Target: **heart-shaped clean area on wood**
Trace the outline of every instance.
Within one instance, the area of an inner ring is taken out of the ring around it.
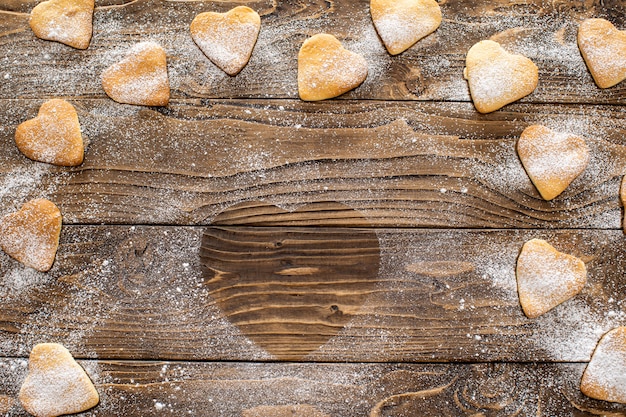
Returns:
[[[94,0],[47,0],[35,6],[31,12],[29,23],[32,30],[37,37],[46,40],[56,41],[73,47],[79,49],[84,49],[88,48],[92,35],[92,23],[94,7]]]
[[[584,20],[580,25],[578,33],[578,42],[579,48],[587,66],[599,88],[608,88],[617,84],[626,79],[626,31],[620,31],[610,22],[604,19],[595,18]]]
[[[261,23],[260,16],[253,10],[245,6],[238,6],[225,13],[207,12],[196,15],[190,26],[190,32],[193,40],[207,57],[217,66],[231,76],[238,74],[245,66],[249,60],[257,40]]]
[[[583,261],[572,255],[561,253],[544,240],[538,239],[532,239],[524,244],[517,262],[516,272],[519,298],[523,310],[527,317],[536,318],[562,303],[577,295],[583,288],[587,280],[586,266]]]
[[[5,215],[0,221],[0,245],[5,253],[27,266],[42,272],[46,272],[52,267],[58,247],[62,223],[61,213],[54,203],[44,199],[35,199],[26,203],[19,211]]]
[[[441,10],[436,0],[370,0],[370,11],[374,25],[388,52],[393,55],[399,54],[407,49],[424,37],[433,32],[440,26],[442,18]]]
[[[533,125],[528,127],[523,131],[517,144],[517,151],[520,159],[529,177],[541,195],[546,200],[552,200],[562,193],[570,184],[577,177],[584,171],[588,164],[590,157],[590,151],[584,139],[571,134],[556,132],[542,125]]]
[[[99,396],[89,377],[83,369],[74,359],[69,351],[61,345],[56,343],[43,343],[35,346],[32,351],[29,358],[29,372],[21,388],[19,395],[20,402],[29,413],[39,417],[51,417],[81,412],[89,409],[97,405],[99,401]]]
[[[170,90],[167,69],[166,54],[161,46],[153,42],[142,42],[131,48],[123,59],[107,68],[101,75],[102,86],[108,96],[119,103],[150,106],[164,106],[168,104],[170,96]]]
[[[208,227],[203,236],[200,255],[206,284],[211,295],[226,317],[254,342],[281,360],[297,359],[316,350],[341,330],[359,310],[377,284],[380,261],[380,248],[376,233],[370,229],[330,227]],[[357,211],[336,203],[335,208],[354,217],[363,217]],[[297,217],[305,207],[290,214]],[[273,211],[276,207],[267,205],[268,210]]]
[[[37,117],[24,122],[17,127],[15,137],[17,147],[27,157],[34,160],[62,166],[77,166],[83,162],[84,154],[84,148],[78,116],[74,107],[65,100],[53,99],[45,103],[41,106]]]
[[[626,403],[626,327],[618,327],[608,332],[601,338],[583,375],[581,382],[581,390],[585,395],[599,400]]]
[[[487,113],[492,112],[533,92],[538,83],[538,68],[531,60],[524,56],[510,53],[505,50],[496,42],[489,40],[484,40],[473,45],[468,52],[466,58],[466,67],[464,71],[464,76],[468,81],[471,96],[477,110],[481,113]]]
[[[344,48],[340,41],[330,34],[318,34],[311,37],[304,42],[299,52],[298,59],[298,86],[300,98],[306,101],[317,101],[336,97],[359,86],[366,79],[368,70],[366,59],[360,55]]]

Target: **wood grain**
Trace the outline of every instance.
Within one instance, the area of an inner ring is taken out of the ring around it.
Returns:
[[[578,387],[585,364],[458,364],[454,365],[378,364],[235,363],[143,362],[97,361],[79,361],[92,378],[101,396],[101,404],[85,415],[114,416],[141,416],[165,413],[177,415],[206,415],[260,417],[292,416],[295,409],[301,417],[343,416],[366,417],[432,415],[447,417],[486,415],[493,416],[528,416],[549,417],[574,415],[584,417],[601,415],[615,417],[626,415],[626,406],[593,400],[581,394]],[[25,361],[18,359],[4,359],[0,363],[2,411],[12,416],[27,416],[15,398],[25,374]]]
[[[26,356],[35,343],[46,341],[62,342],[79,358],[166,360],[235,360],[262,361],[298,358],[302,361],[360,362],[535,361],[588,361],[600,336],[625,320],[624,254],[623,231],[513,231],[378,229],[368,232],[336,228],[226,228],[107,226],[65,226],[56,264],[48,275],[26,269],[4,255],[0,256],[2,287],[0,306],[0,356]],[[588,282],[581,294],[536,320],[526,319],[518,303],[514,268],[519,251],[524,242],[537,236],[545,239],[559,250],[583,258],[589,271]],[[278,262],[292,262],[292,266],[323,264],[313,248],[338,248],[335,257],[350,265],[349,250],[355,259],[373,257],[371,244],[358,238],[375,232],[380,246],[380,264],[376,282],[351,287],[345,271],[328,269],[328,283],[347,277],[337,295],[310,297],[324,287],[303,277],[291,276],[303,297],[292,297],[292,319],[299,332],[284,334],[284,318],[271,315],[283,293],[277,284],[284,276],[263,272]],[[256,304],[240,303],[236,314],[255,318],[255,327],[238,326],[224,294],[235,295],[245,279],[224,282],[219,293],[207,268],[247,273],[246,281],[257,288]],[[339,323],[328,318],[334,304],[343,317]],[[297,315],[298,299],[303,302],[301,314]],[[234,269],[240,256],[242,271]],[[248,251],[255,241],[260,250]],[[309,247],[311,258],[301,249]]]
[[[419,416],[626,416],[626,406],[588,399],[578,390],[581,375],[601,334],[626,322],[625,249],[619,188],[626,171],[626,82],[604,91],[595,86],[576,45],[577,26],[584,18],[601,17],[626,30],[626,6],[623,1],[523,0],[439,0],[443,14],[442,27],[401,55],[389,57],[371,23],[368,0],[244,0],[238,1],[96,0],[93,41],[85,52],[35,38],[28,25],[28,13],[40,0],[0,0],[0,215],[11,212],[33,197],[48,197],[62,209],[64,224],[57,260],[49,274],[37,273],[0,253],[0,415],[26,416],[16,398],[33,344],[41,342],[63,342],[90,373],[102,397],[100,406],[84,415],[139,416],[160,414],[237,417]],[[516,295],[515,264],[522,244],[533,237],[545,239],[559,250],[582,258],[590,274],[582,293],[535,320],[525,318]],[[525,54],[539,66],[539,87],[523,100],[487,116],[476,113],[462,75],[467,49],[482,39],[494,39],[510,52]],[[541,200],[514,151],[523,128],[536,123],[584,137],[592,152],[590,166],[553,202]],[[319,32],[331,33],[368,60],[369,76],[361,86],[335,100],[308,104],[297,99],[297,53],[305,38]],[[76,106],[87,145],[85,164],[75,168],[60,168],[30,161],[18,152],[13,141],[16,125],[36,115],[39,107],[48,98],[66,98]],[[136,43],[147,40],[159,42],[166,50],[173,99],[167,107],[153,108],[119,105],[104,96],[99,75]],[[225,75],[202,54],[189,37],[188,24],[199,12],[227,10],[245,4],[262,14],[262,31],[249,64],[236,78]]]
[[[75,169],[57,168],[32,162],[19,153],[13,142],[16,124],[35,116],[41,101],[0,101],[0,203],[5,213],[29,198],[45,196],[60,206],[66,223],[77,224],[121,223],[128,224],[174,224],[299,225],[518,228],[620,228],[622,215],[618,189],[626,168],[626,114],[622,107],[590,107],[542,105],[514,105],[507,111],[479,117],[468,103],[337,102],[325,105],[288,101],[234,101],[208,102],[186,101],[158,111],[99,100],[75,101],[84,134],[89,141],[84,164]],[[534,188],[515,152],[515,143],[523,129],[534,123],[542,123],[557,130],[569,131],[587,139],[592,154],[589,168],[556,200],[546,203]],[[363,217],[354,216],[330,202],[339,202],[359,211]],[[292,211],[305,204],[311,204],[296,213]]]
[[[624,6],[621,2],[529,1],[512,3],[504,0],[471,2],[451,1],[442,2],[443,23],[437,31],[401,55],[392,57],[385,51],[372,25],[367,1],[286,1],[254,0],[242,2],[222,2],[146,0],[130,1],[98,1],[94,17],[94,35],[88,51],[77,51],[63,45],[36,39],[26,23],[35,1],[3,0],[0,4],[0,52],[3,81],[0,85],[0,97],[5,99],[55,97],[105,97],[98,79],[103,70],[117,60],[134,43],[147,39],[159,42],[167,50],[169,72],[174,98],[297,98],[297,52],[306,38],[320,32],[329,32],[335,35],[350,49],[363,54],[368,61],[369,77],[362,86],[342,97],[349,99],[469,101],[469,91],[462,75],[466,53],[474,43],[489,38],[499,42],[510,51],[524,54],[536,62],[540,70],[540,84],[536,91],[523,101],[536,103],[626,103],[626,90],[623,83],[605,91],[596,87],[577,48],[576,35],[579,20],[590,17],[610,18],[619,28],[625,28]],[[208,10],[224,11],[241,4],[249,5],[262,15],[262,30],[249,65],[236,77],[230,77],[215,67],[192,42],[188,28],[195,15]]]
[[[343,229],[307,230],[273,229],[270,237],[265,231],[242,233],[238,230],[212,229],[203,234],[200,254],[205,282],[213,299],[226,318],[255,343],[271,354],[282,359],[297,360],[315,351],[343,329],[377,288],[380,259],[379,242],[375,230]]]

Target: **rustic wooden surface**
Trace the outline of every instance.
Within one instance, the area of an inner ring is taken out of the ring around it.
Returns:
[[[28,25],[28,14],[38,0],[0,0],[0,215],[12,212],[33,197],[47,197],[61,207],[64,223],[57,259],[50,273],[36,273],[0,252],[0,414],[26,416],[17,398],[31,347],[38,342],[62,342],[89,372],[101,396],[101,405],[84,415],[113,416],[173,415],[262,417],[455,416],[626,416],[626,406],[586,398],[579,390],[580,377],[601,334],[626,323],[626,249],[619,187],[626,170],[626,82],[604,91],[594,85],[576,46],[576,29],[582,18],[603,17],[626,29],[626,5],[623,1],[441,0],[443,26],[403,54],[391,58],[383,48],[371,24],[367,0],[255,0],[232,2],[142,0],[96,0],[93,42],[85,52],[35,38]],[[538,237],[586,261],[589,283],[578,296],[533,321],[523,315],[516,293],[515,262],[524,241]],[[496,40],[509,50],[529,56],[539,67],[540,85],[531,95],[494,113],[482,116],[475,111],[462,73],[466,51],[483,38]],[[535,122],[584,136],[593,154],[587,170],[554,202],[543,201],[525,173],[514,148],[522,129]],[[363,86],[335,100],[307,104],[297,99],[296,55],[304,38],[322,31],[333,33],[349,48],[366,56],[370,72]],[[36,115],[40,105],[49,98],[65,98],[75,105],[88,146],[82,166],[62,169],[30,161],[13,145],[16,125]],[[136,41],[157,40],[167,51],[172,100],[166,108],[149,108],[116,104],[102,92],[98,75]],[[241,3],[256,9],[262,17],[262,31],[249,64],[236,78],[225,75],[208,61],[189,37],[188,26],[195,15],[208,10],[225,11]]]

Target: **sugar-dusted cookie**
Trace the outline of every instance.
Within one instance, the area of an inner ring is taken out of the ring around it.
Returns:
[[[519,299],[523,310],[527,317],[534,318],[543,314],[560,304],[572,298],[580,292],[586,283],[586,267],[583,261],[571,255],[561,253],[544,240],[538,239],[532,239],[524,244],[518,258],[516,270]]]
[[[626,327],[618,327],[605,334],[600,340],[594,351],[593,355],[583,374],[581,382],[581,391],[586,395],[593,398],[605,401],[617,402],[626,404]]]
[[[161,46],[153,42],[142,42],[130,49],[125,58],[109,67],[102,73],[101,77],[103,88],[108,96],[117,102],[129,104],[151,106],[164,106],[168,104],[170,96],[170,91],[165,52]]]
[[[533,125],[528,127],[523,131],[517,144],[517,151],[521,161],[528,175],[541,195],[546,200],[552,200],[563,192],[575,178],[583,172],[588,164],[590,157],[590,150],[583,139],[574,135],[554,131],[542,125]]]
[[[84,154],[84,148],[78,116],[74,107],[65,100],[54,99],[46,102],[41,106],[37,117],[24,122],[17,127],[15,137],[17,147],[27,157],[34,160],[62,166],[77,166],[83,162]]]
[[[23,383],[19,394],[19,398],[25,410],[36,417],[54,417],[62,415],[79,413],[94,407],[99,403],[99,395],[89,377],[82,367],[76,362],[69,351],[62,345],[55,343],[42,343],[33,347],[29,359],[29,371]]]
[[[94,7],[94,0],[49,0],[42,2],[33,8],[30,15],[29,24],[35,35],[39,38],[46,40],[56,41],[78,49],[84,49],[88,48],[92,35],[92,23]]]
[[[217,66],[229,75],[233,76],[237,74],[245,67],[249,60],[257,40],[261,24],[260,17],[257,12],[246,6],[238,6],[225,13],[207,12],[197,15],[193,20],[190,26],[191,37],[206,56]]]
[[[370,0],[370,11],[374,25],[388,52],[393,55],[401,53],[429,34],[433,32],[440,26],[442,19],[441,9],[435,0]]]
[[[468,81],[471,96],[477,110],[481,113],[489,113],[532,93],[538,84],[538,68],[531,60],[521,55],[512,54],[503,49],[498,43],[490,40],[485,40],[477,43],[471,47],[466,56],[466,66],[464,70],[464,76]]]
[[[62,221],[61,213],[55,204],[45,199],[36,199],[25,203],[19,211],[5,215],[0,221],[0,246],[5,253],[27,266],[42,272],[46,272],[52,267],[58,247]]]
[[[318,34],[311,37],[304,42],[299,52],[298,59],[298,86],[300,98],[306,101],[314,101],[332,98],[340,95],[357,87],[366,79],[368,70],[366,60],[359,54],[346,50],[334,36],[327,34]]]
[[[617,84],[626,79],[626,31],[621,31],[615,28],[614,25],[605,19],[594,18],[585,20],[580,24],[578,32],[578,46],[589,70],[599,88],[608,88]]]

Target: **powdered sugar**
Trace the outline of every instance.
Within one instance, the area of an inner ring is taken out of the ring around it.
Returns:
[[[51,417],[66,414],[71,414],[86,410],[98,404],[98,395],[84,370],[76,363],[67,349],[60,345],[47,343],[35,346],[29,360],[29,372],[20,392],[20,399],[26,410],[35,415],[43,417]]]
[[[102,74],[103,87],[108,95],[118,102],[124,103],[146,105],[165,105],[169,99],[169,84],[165,52],[156,42],[141,42],[130,49],[124,59],[106,69]]]
[[[439,25],[441,21],[441,12],[438,5],[434,2],[416,1],[418,2],[391,2],[395,7],[385,7],[379,4],[372,3],[370,6],[373,22],[377,31],[390,53],[397,54],[405,50],[422,38],[435,30]]]
[[[626,327],[619,327],[612,330],[605,334],[599,342],[587,367],[584,373],[581,385],[582,390],[588,395],[602,400],[609,401],[626,402]]]
[[[249,57],[256,42],[259,31],[259,26],[251,23],[245,23],[234,25],[228,25],[224,23],[199,29],[195,31],[192,23],[191,35],[205,55],[219,67],[229,74],[233,75],[239,72],[248,61]]]
[[[550,135],[543,135],[530,145],[529,154],[524,160],[526,168],[532,171],[534,177],[543,180],[548,180],[552,177],[567,177],[576,176],[581,172],[580,165],[581,159],[586,166],[587,156],[587,152],[583,152],[584,156],[581,157],[581,152],[578,147],[572,146],[571,138],[576,138],[571,134],[560,132],[554,132]]]
[[[527,316],[535,318],[579,293],[586,281],[586,269],[583,262],[573,256],[560,253],[545,241],[538,239],[534,239],[525,243],[517,262],[517,279],[520,301]]]

